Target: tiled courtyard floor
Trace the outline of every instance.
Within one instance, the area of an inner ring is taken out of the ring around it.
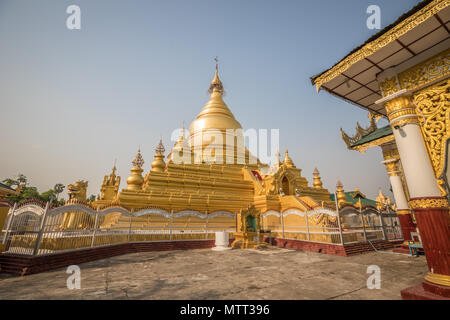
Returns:
[[[342,257],[271,247],[263,250],[232,250],[219,252],[208,249],[141,253],[131,254],[80,264],[81,272],[81,289],[67,290],[66,280],[69,276],[65,268],[22,277],[0,273],[0,299],[401,299],[400,290],[419,283],[428,270],[424,256],[415,258],[406,255],[371,253],[348,257]],[[366,282],[370,274],[366,274],[368,265],[378,265],[381,270],[381,289],[367,289]]]

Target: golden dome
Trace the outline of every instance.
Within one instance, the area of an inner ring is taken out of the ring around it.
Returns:
[[[224,91],[221,80],[219,79],[217,66],[213,81],[211,82],[209,90],[210,94],[210,100],[204,107],[195,120],[190,124],[189,131],[191,137],[195,134],[204,131],[215,129],[221,130],[224,129],[242,129],[241,125],[236,119],[223,100],[222,96]]]
[[[164,161],[164,155],[160,154],[156,154],[154,157],[155,160],[152,163],[152,171],[157,172],[164,172],[166,165]]]
[[[130,190],[140,190],[143,183],[144,183],[144,179],[142,175],[143,170],[139,167],[135,166],[135,167],[131,169],[131,173],[129,177],[127,179],[127,189]]]

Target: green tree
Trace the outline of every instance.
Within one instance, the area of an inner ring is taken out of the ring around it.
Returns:
[[[58,200],[58,195],[62,193],[65,187],[63,184],[59,183],[55,184],[54,188],[46,191],[41,194],[38,192],[37,187],[29,186],[27,177],[24,175],[19,173],[16,179],[10,178],[5,179],[1,182],[11,187],[18,187],[22,184],[22,189],[18,195],[8,195],[8,199],[14,202],[19,202],[27,199],[34,198],[42,200],[47,202],[52,200],[53,204],[61,205],[64,204],[64,199]]]

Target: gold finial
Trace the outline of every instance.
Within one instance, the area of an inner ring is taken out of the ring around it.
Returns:
[[[379,193],[376,199],[375,199],[377,203],[377,208],[379,209],[383,209],[385,207],[386,203],[386,197],[383,193],[380,187],[379,189]]]
[[[288,153],[288,149],[286,149],[285,153],[284,164],[288,167],[295,167],[294,163],[293,162]]]
[[[214,77],[210,85],[208,92],[211,94],[214,92],[218,92],[223,95],[224,94],[224,90],[223,85],[219,77],[218,72],[218,59],[217,55],[215,59],[214,59],[216,62],[216,68]]]
[[[139,145],[138,151],[135,157],[132,162],[132,164],[136,167],[142,168],[143,164],[144,166],[144,161],[142,156],[141,154],[140,147]]]
[[[341,182],[339,178],[336,185],[337,197],[338,204],[345,202],[346,202],[346,196],[344,191],[342,182]]]
[[[165,148],[162,142],[162,138],[161,137],[159,143],[155,149],[156,154],[163,154],[165,152]]]
[[[316,167],[313,172],[313,184],[314,188],[319,189],[321,189],[323,186],[322,181],[321,183],[320,173]]]
[[[164,157],[163,153],[165,152],[165,149],[162,143],[162,138],[161,138],[159,143],[155,149],[156,155],[155,153],[154,160],[151,165],[152,167],[152,171],[155,172],[164,172],[166,165],[164,161]]]
[[[114,162],[112,170],[112,174],[115,175],[116,169],[116,160],[118,159],[114,159]]]

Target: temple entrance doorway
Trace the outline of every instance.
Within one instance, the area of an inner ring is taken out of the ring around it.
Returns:
[[[255,217],[251,216],[253,215],[248,215],[246,219],[247,226],[247,230],[251,232],[256,232],[257,230],[257,225]]]
[[[284,194],[286,195],[290,195],[289,181],[285,175],[282,180],[282,189]]]

